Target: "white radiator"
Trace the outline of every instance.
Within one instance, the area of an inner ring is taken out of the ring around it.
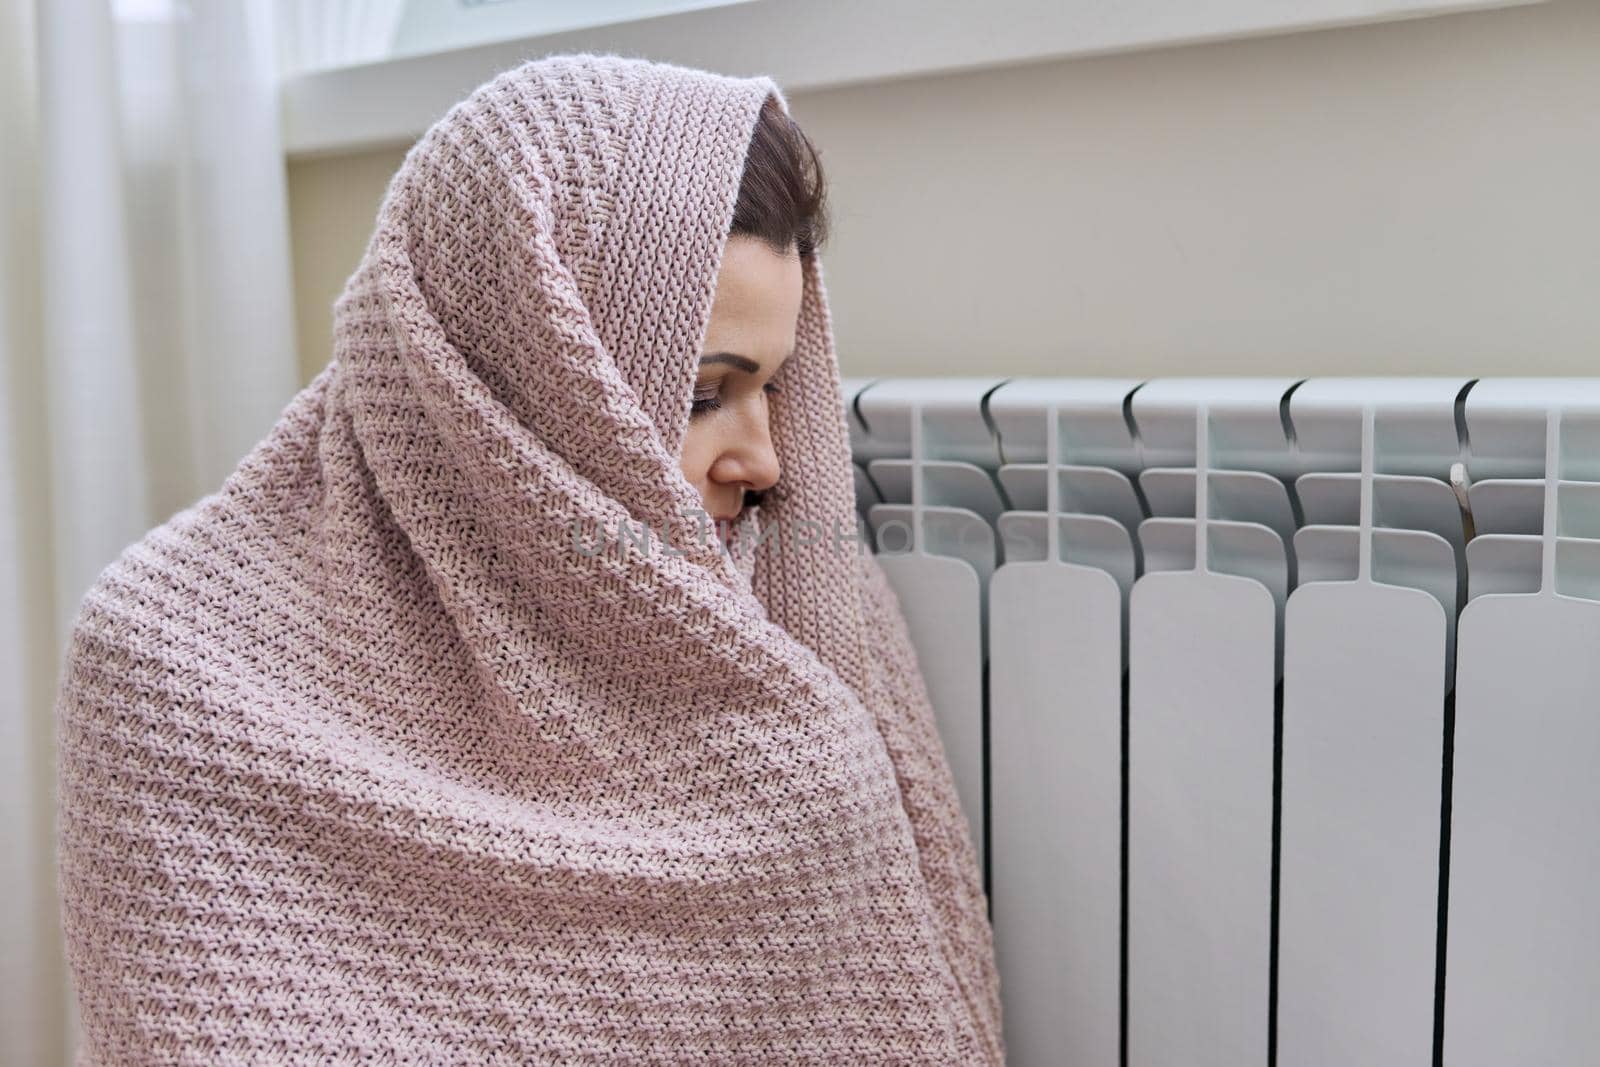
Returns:
[[[906,611],[990,892],[1011,1064],[1102,1067],[1242,1067],[1250,1065],[1513,1067],[1600,1064],[1600,508],[1600,379],[1385,379],[910,379],[845,381],[862,517]]]

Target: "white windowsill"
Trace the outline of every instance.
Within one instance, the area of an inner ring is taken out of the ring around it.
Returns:
[[[287,156],[298,158],[411,142],[471,90],[500,71],[550,52],[595,51],[637,55],[739,75],[769,74],[789,92],[938,73],[1536,3],[1542,0],[887,0],[752,0],[600,26],[297,75],[284,80],[280,92],[283,139]]]

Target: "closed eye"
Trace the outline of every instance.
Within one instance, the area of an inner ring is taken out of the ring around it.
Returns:
[[[719,394],[715,392],[705,394],[696,394],[691,405],[691,417],[721,408],[722,401]],[[763,387],[764,391],[770,395],[781,392],[775,382],[769,381]]]

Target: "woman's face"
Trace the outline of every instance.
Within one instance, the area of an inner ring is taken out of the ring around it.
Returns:
[[[780,473],[768,426],[768,394],[778,388],[771,380],[794,349],[802,291],[801,262],[793,244],[783,256],[758,239],[738,233],[728,240],[721,263],[681,459],[683,472],[700,493],[703,506],[725,540],[738,518],[746,490],[762,491],[774,485]]]

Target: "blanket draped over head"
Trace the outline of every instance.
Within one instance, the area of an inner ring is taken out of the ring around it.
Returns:
[[[334,357],[220,487],[129,546],[93,583],[71,633],[59,703],[59,873],[68,953],[82,1019],[81,1063],[395,1062],[993,1064],[1003,1060],[997,980],[980,874],[900,608],[875,557],[857,541],[847,427],[820,262],[806,257],[796,346],[767,402],[781,480],[743,524],[747,562],[721,548],[678,461],[720,263],[757,114],[776,84],[618,56],[585,54],[533,59],[479,86],[415,143],[387,188],[369,245],[335,304]]]

